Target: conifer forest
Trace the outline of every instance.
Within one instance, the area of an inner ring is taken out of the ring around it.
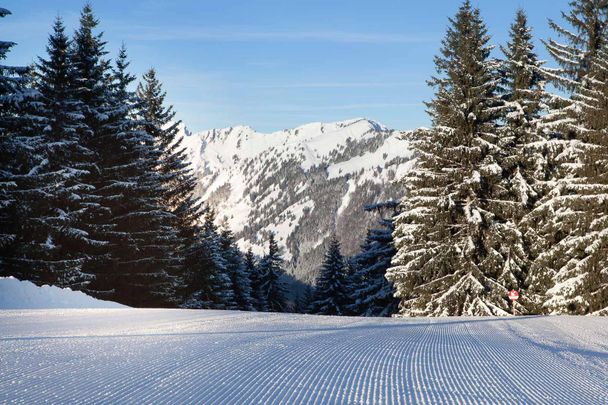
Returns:
[[[158,71],[152,67],[140,78],[131,73],[128,43],[112,53],[104,38],[104,24],[89,3],[81,8],[76,31],[68,30],[61,16],[49,22],[47,48],[30,66],[12,66],[11,51],[19,46],[17,38],[1,38],[0,52],[0,276],[76,290],[96,298],[135,307],[232,310],[371,317],[495,316],[560,314],[581,315],[608,315],[608,0],[572,0],[559,19],[548,21],[552,36],[538,39],[523,8],[512,14],[507,43],[496,43],[477,6],[465,0],[447,22],[428,82],[434,96],[425,103],[431,126],[399,132],[396,148],[412,152],[406,169],[390,180],[391,193],[376,189],[375,201],[361,201],[344,226],[349,233],[320,227],[335,220],[321,217],[290,229],[295,236],[300,232],[327,234],[324,242],[313,246],[321,253],[308,280],[290,271],[295,255],[306,247],[282,237],[278,226],[262,234],[245,227],[261,248],[248,248],[226,218],[234,214],[203,193],[176,109],[169,103]],[[260,206],[255,215],[263,222],[265,210],[276,209],[292,217],[322,213],[322,204],[303,203],[295,209]],[[283,192],[331,194],[316,181],[304,191],[286,188]],[[551,60],[542,61],[534,40],[540,39]],[[14,17],[9,9],[0,8],[0,25]],[[281,182],[287,166],[276,168],[274,181]],[[258,183],[257,194],[266,195],[263,182]],[[519,300],[508,299],[512,290],[519,292]],[[350,153],[345,141],[340,152]],[[326,181],[333,179],[322,170]]]

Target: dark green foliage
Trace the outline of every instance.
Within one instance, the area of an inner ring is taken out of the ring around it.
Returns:
[[[237,307],[241,310],[249,311],[253,310],[251,282],[249,276],[251,263],[245,263],[244,259],[242,254],[236,245],[232,232],[226,227],[220,232],[220,243],[222,254],[226,261],[226,269],[230,277]]]
[[[296,293],[295,303],[294,310],[295,313],[309,313],[310,308],[313,298],[313,288],[309,285],[305,285],[302,290],[298,290]]]
[[[312,301],[309,308],[309,313],[324,315],[348,315],[349,293],[349,280],[346,267],[346,263],[340,251],[340,243],[334,235],[331,240],[316,282]]]
[[[173,254],[177,246],[176,231],[172,226],[172,214],[162,209],[159,196],[164,191],[155,170],[158,165],[159,153],[152,137],[139,129],[133,117],[136,99],[128,87],[135,78],[127,72],[128,64],[124,47],[120,52],[113,69],[104,57],[106,53],[102,35],[94,32],[98,24],[90,6],[86,5],[81,13],[80,26],[75,35],[69,60],[71,64],[70,79],[73,84],[73,102],[79,109],[78,126],[68,133],[77,136],[85,172],[80,182],[87,185],[81,189],[88,193],[79,201],[86,209],[80,234],[86,235],[88,243],[80,250],[87,256],[82,270],[94,279],[86,287],[86,291],[95,296],[113,300],[135,306],[162,306],[175,305],[175,280],[172,269],[175,265]]]
[[[187,252],[186,267],[188,271],[186,275],[186,287],[184,292],[186,299],[182,306],[192,308],[238,309],[233,288],[228,269],[228,263],[223,254],[220,237],[215,222],[215,212],[211,209],[205,209],[203,227],[196,234],[196,243],[192,244]]]
[[[273,234],[269,236],[268,248],[268,252],[261,260],[259,264],[260,280],[259,287],[261,298],[259,310],[273,312],[287,312],[288,308],[287,301],[287,290],[284,279],[283,259]]]
[[[36,277],[40,275],[33,274],[25,263],[26,259],[23,255],[22,241],[26,238],[27,226],[23,222],[29,216],[30,206],[25,204],[36,193],[35,186],[31,180],[30,172],[44,161],[38,150],[41,142],[40,127],[33,112],[38,94],[30,89],[31,77],[29,68],[10,66],[1,63],[0,68],[0,275],[10,275],[14,272],[23,277]],[[10,50],[16,43],[0,40],[0,61],[4,62]],[[0,11],[0,18],[10,15],[10,11],[3,8]]]
[[[137,88],[137,94],[139,102],[137,113],[140,123],[140,129],[153,137],[155,143],[160,152],[155,170],[163,187],[163,191],[159,193],[163,209],[173,214],[173,226],[178,230],[179,244],[175,247],[174,256],[179,260],[180,266],[176,274],[185,279],[192,278],[193,269],[184,261],[195,252],[200,256],[200,250],[205,248],[200,242],[212,236],[200,235],[201,229],[197,224],[199,219],[202,215],[200,202],[193,193],[197,181],[191,171],[179,131],[180,122],[174,120],[175,116],[172,106],[165,106],[165,93],[154,69],[150,69],[143,77]]]
[[[162,90],[162,85],[157,78],[155,70],[151,68],[143,77],[143,81],[138,85],[137,94],[142,103],[139,111],[143,124],[144,130],[154,138],[161,151],[160,161],[158,169],[165,187],[165,192],[163,196],[165,207],[174,214],[183,237],[187,239],[192,237],[198,220],[201,214],[200,210],[201,204],[193,195],[193,191],[196,185],[196,180],[191,171],[179,132],[180,121],[174,121],[175,113],[172,106],[165,106],[166,93]]]
[[[95,276],[111,270],[108,234],[113,228],[111,221],[112,215],[107,198],[99,194],[105,183],[104,163],[100,161],[105,157],[103,152],[109,137],[106,125],[109,118],[110,102],[110,66],[108,61],[103,59],[106,54],[105,43],[102,39],[102,34],[94,34],[98,21],[93,14],[91,6],[86,4],[81,13],[79,27],[74,36],[71,49],[71,59],[73,66],[73,79],[76,89],[74,97],[80,108],[78,135],[81,145],[92,152],[91,161],[93,163],[91,169],[84,178],[84,182],[91,186],[90,198],[86,203],[89,210],[84,230],[91,240],[97,241],[84,251],[87,259],[84,265],[84,271]],[[98,296],[107,295],[106,299],[114,294],[113,288],[102,283],[98,286],[91,286],[89,292]]]
[[[48,59],[40,59],[36,67],[36,80],[34,84],[38,92],[36,107],[38,141],[34,151],[43,160],[28,174],[27,183],[32,192],[21,194],[20,206],[27,207],[28,212],[21,221],[22,231],[19,243],[20,259],[14,263],[13,271],[19,277],[37,282],[58,285],[63,287],[82,288],[92,279],[92,275],[82,273],[86,249],[95,241],[88,238],[85,222],[89,212],[87,204],[91,199],[92,186],[86,183],[85,178],[93,167],[92,152],[82,145],[79,134],[82,105],[75,98],[76,91],[74,70],[71,59],[70,45],[61,19],[56,19],[47,47]]]
[[[398,299],[394,297],[394,289],[391,283],[385,278],[386,270],[390,267],[395,251],[392,234],[394,230],[393,218],[396,214],[397,202],[387,202],[366,207],[366,211],[373,212],[383,215],[384,211],[389,210],[389,218],[382,217],[378,220],[380,228],[369,229],[365,240],[359,253],[349,260],[354,272],[352,276],[351,287],[352,291],[349,295],[349,311],[351,315],[374,316],[390,316],[397,312]]]
[[[126,50],[122,47],[113,70],[109,96],[113,107],[107,111],[107,119],[98,135],[106,140],[104,148],[98,151],[100,171],[97,193],[104,205],[110,208],[111,217],[105,237],[109,244],[111,266],[100,271],[94,286],[102,290],[113,289],[115,297],[134,306],[159,306],[176,305],[175,287],[180,283],[177,277],[180,261],[175,255],[179,246],[173,213],[164,210],[160,196],[164,191],[159,174],[155,171],[160,153],[153,137],[141,130],[132,115],[137,99],[127,88],[135,78],[127,72]]]
[[[266,298],[262,291],[262,286],[263,278],[255,256],[250,248],[246,253],[244,263],[245,271],[249,276],[251,288],[251,292],[252,304],[257,311],[264,311],[267,306]]]

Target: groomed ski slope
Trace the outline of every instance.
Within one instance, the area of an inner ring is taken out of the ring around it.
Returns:
[[[297,403],[475,403],[608,404],[608,318],[575,317],[394,319],[370,319],[193,310],[85,309],[51,310],[0,310],[0,403],[84,402],[107,403],[204,403],[208,404]]]

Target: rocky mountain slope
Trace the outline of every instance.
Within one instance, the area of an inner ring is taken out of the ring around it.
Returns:
[[[367,227],[376,220],[362,210],[365,204],[399,197],[399,190],[393,180],[400,177],[410,164],[411,154],[405,141],[399,139],[401,134],[373,121],[360,119],[334,123],[312,123],[293,129],[268,134],[258,133],[247,125],[192,134],[184,128],[184,141],[196,174],[200,181],[197,192],[202,198],[216,208],[219,220],[234,231],[242,248],[252,247],[256,253],[262,254],[269,233],[274,232],[279,242],[284,248],[289,271],[298,279],[308,282],[312,281],[322,260],[327,241],[334,231],[342,243],[343,253],[347,255],[355,253],[364,237]]]

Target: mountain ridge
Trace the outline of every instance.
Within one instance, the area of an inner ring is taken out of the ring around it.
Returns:
[[[199,179],[196,194],[217,210],[218,220],[231,227],[242,249],[252,248],[256,254],[262,254],[268,234],[273,231],[285,251],[288,270],[298,279],[312,283],[323,256],[325,245],[333,232],[341,239],[345,255],[354,254],[365,235],[366,228],[376,220],[363,212],[363,205],[381,200],[398,198],[399,192],[393,180],[400,177],[409,165],[411,154],[399,131],[390,129],[375,121],[363,118],[328,123],[314,122],[290,129],[263,134],[246,125],[192,133],[182,126],[183,141],[195,175]]]

